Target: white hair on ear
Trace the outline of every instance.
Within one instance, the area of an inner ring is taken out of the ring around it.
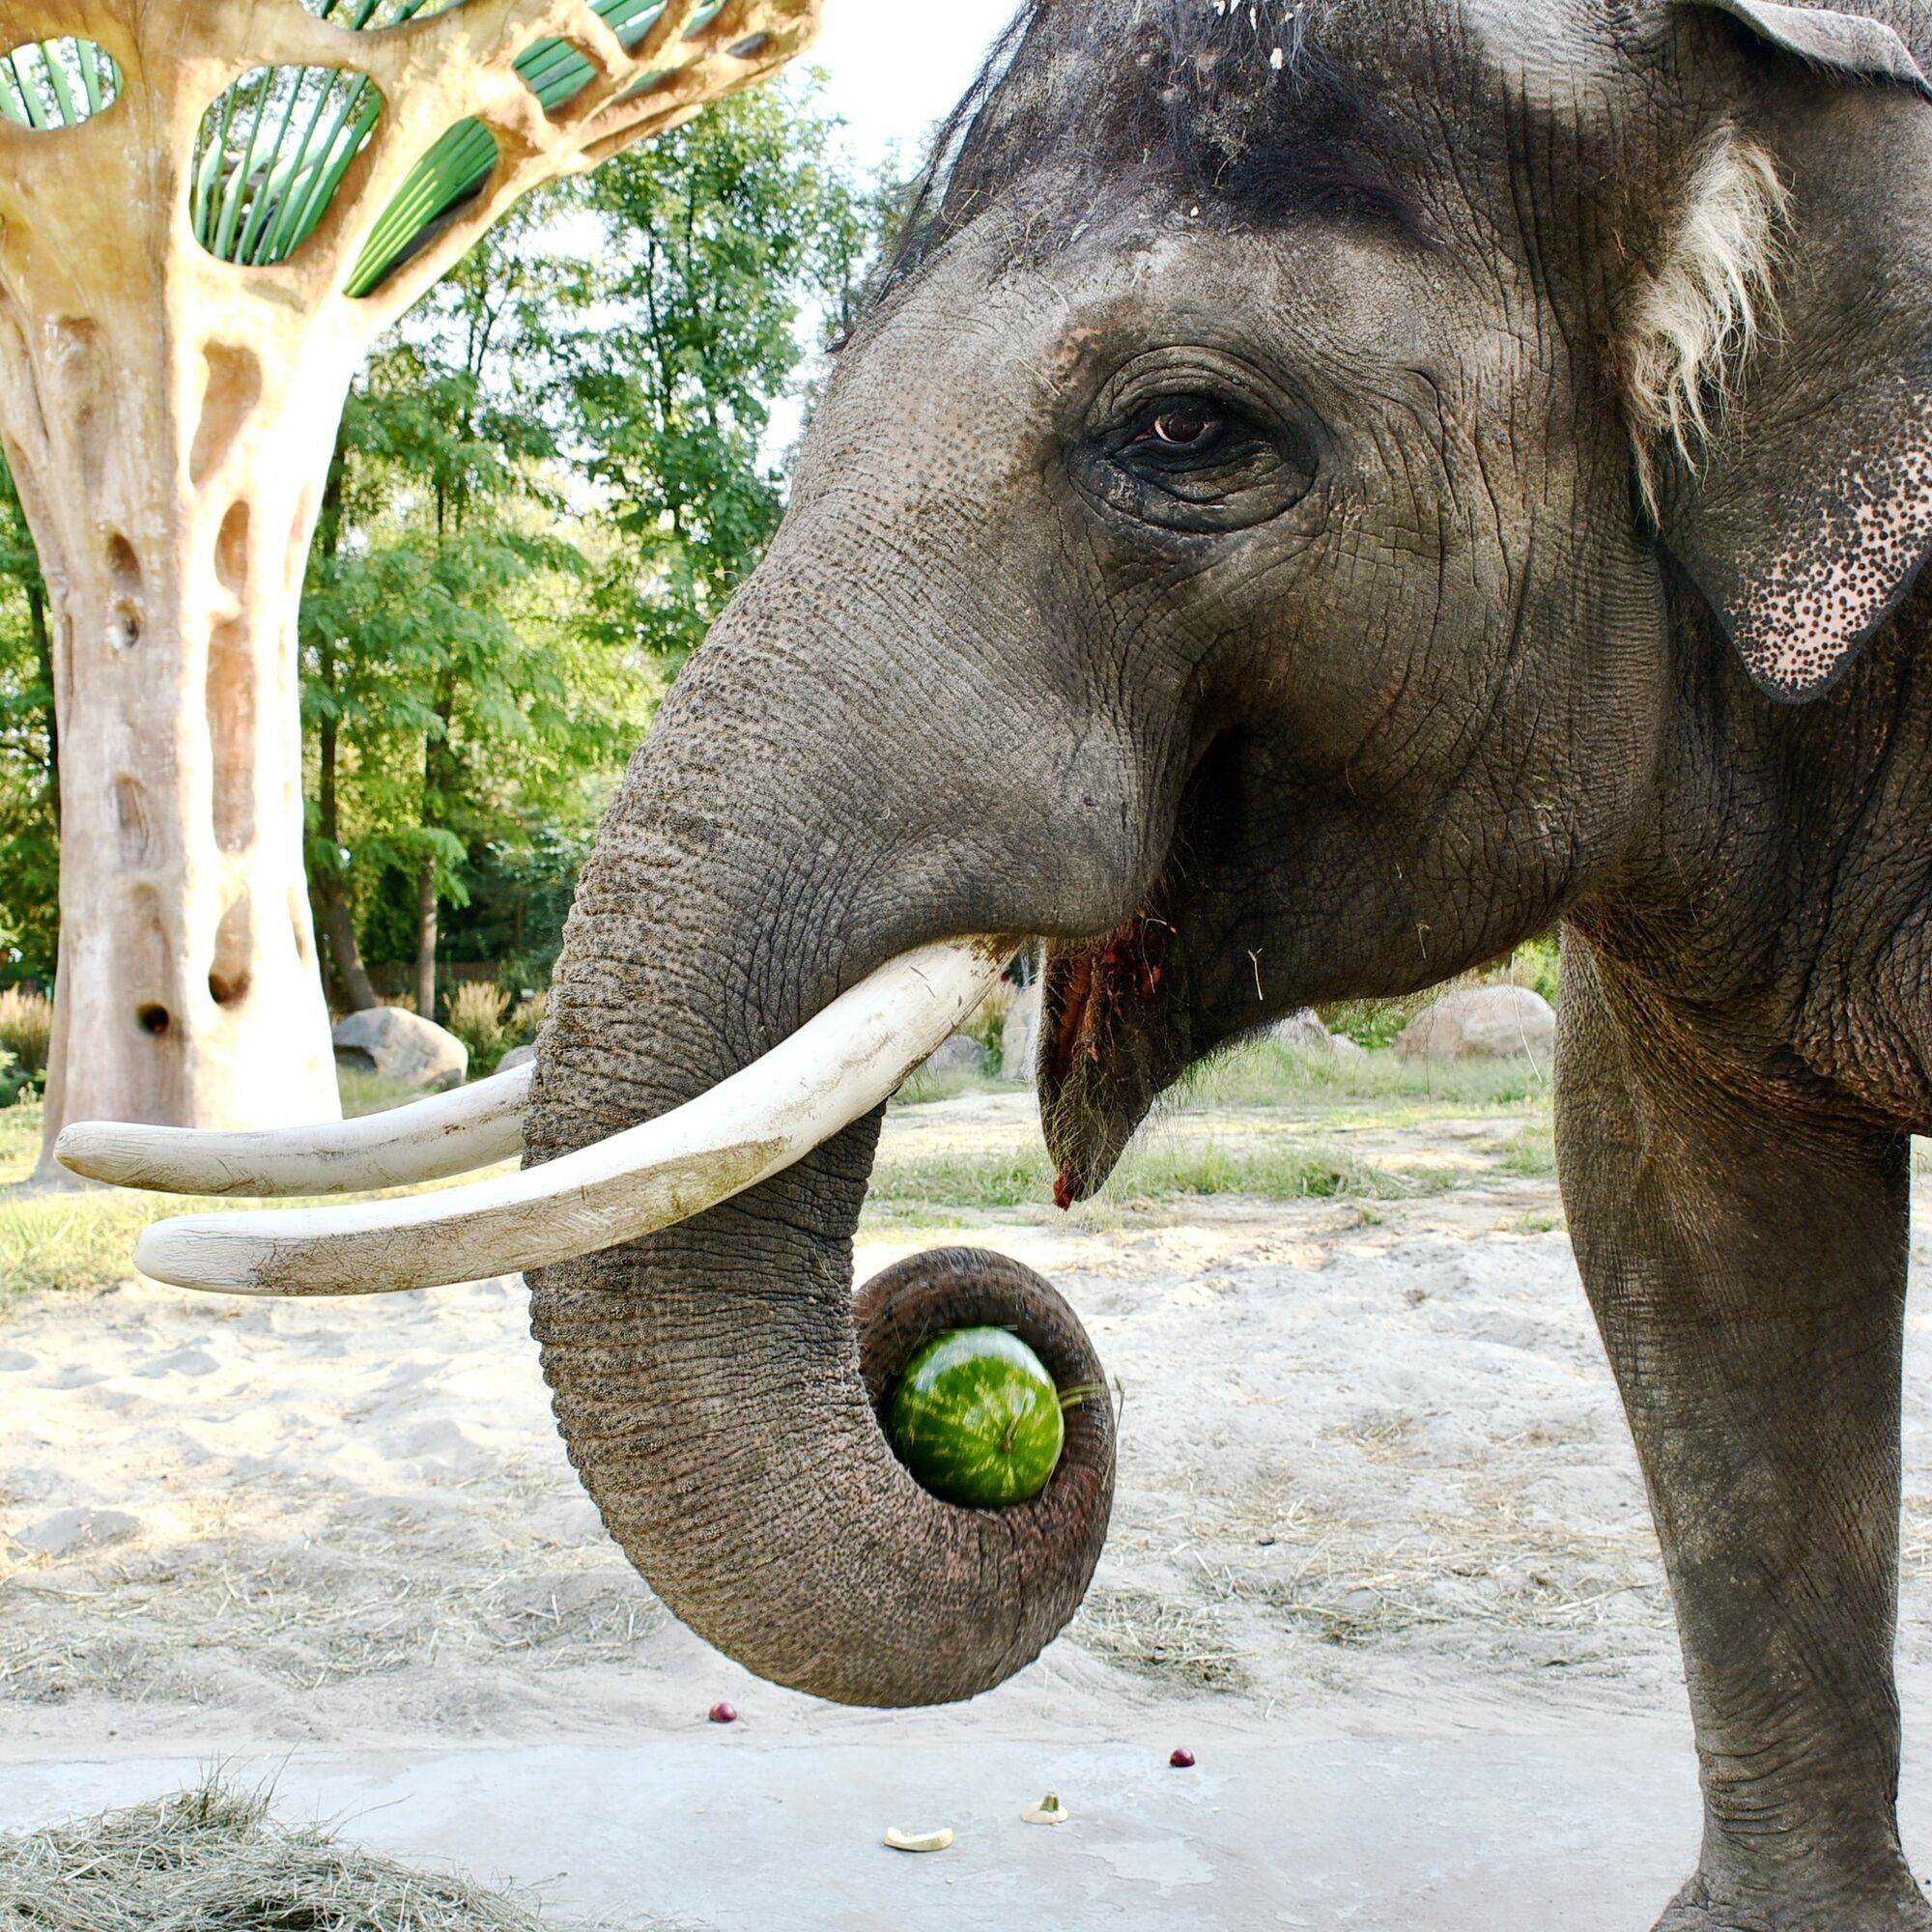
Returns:
[[[1693,470],[1724,410],[1734,398],[1757,343],[1778,324],[1775,276],[1790,197],[1769,151],[1725,125],[1705,146],[1690,178],[1684,205],[1657,260],[1639,279],[1625,334],[1622,368],[1640,489],[1646,507],[1656,514],[1656,458],[1660,442],[1672,447]]]

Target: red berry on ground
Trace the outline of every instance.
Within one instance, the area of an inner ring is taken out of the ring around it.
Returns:
[[[1169,1761],[1171,1767],[1180,1769],[1194,1768],[1196,1762],[1194,1754],[1185,1747],[1178,1747],[1172,1751]]]
[[[735,1722],[739,1715],[733,1705],[727,1701],[721,1701],[713,1705],[708,1714],[710,1721],[722,1724]]]

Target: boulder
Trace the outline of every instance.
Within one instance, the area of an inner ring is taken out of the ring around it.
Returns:
[[[937,1077],[981,1073],[984,1067],[984,1050],[979,1041],[964,1034],[954,1034],[946,1039],[923,1065],[921,1072]]]
[[[507,1071],[531,1063],[535,1060],[536,1052],[532,1044],[524,1044],[511,1049],[503,1055],[497,1065],[497,1071]]]
[[[1271,1036],[1278,1043],[1293,1048],[1326,1054],[1334,1052],[1331,1037],[1314,1009],[1304,1009],[1275,1023],[1270,1030]]]
[[[1330,1047],[1336,1058],[1347,1061],[1366,1061],[1369,1051],[1350,1036],[1337,1032],[1329,1035]]]
[[[1408,1060],[1451,1061],[1455,1059],[1526,1057],[1547,1065],[1553,1054],[1555,1016],[1552,1007],[1531,988],[1506,985],[1486,985],[1450,992],[1415,1015],[1397,1041],[1398,1054]]]
[[[1001,1062],[999,1077],[1004,1083],[1026,1084],[1035,1078],[1041,1000],[1041,980],[1037,977],[1032,983],[1016,992],[1004,1021]]]
[[[461,1086],[468,1072],[468,1049],[459,1037],[432,1022],[399,1008],[378,1007],[349,1014],[332,1032],[337,1065],[377,1075],[418,1090],[436,1092]]]

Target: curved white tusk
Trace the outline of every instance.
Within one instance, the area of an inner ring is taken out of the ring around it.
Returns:
[[[389,1188],[473,1171],[520,1154],[534,1068],[526,1065],[463,1088],[357,1120],[287,1129],[249,1131],[180,1129],[131,1123],[89,1122],[71,1124],[57,1137],[55,1157],[77,1174],[126,1186],[181,1193],[247,1196],[308,1195]]]
[[[606,1248],[692,1216],[781,1170],[885,1099],[985,996],[1012,950],[1012,942],[975,937],[924,947],[895,959],[837,1000],[761,1059],[672,1112],[516,1175],[418,1197],[334,1208],[204,1215],[158,1223],[141,1234],[133,1259],[144,1274],[178,1286],[242,1293],[351,1293],[411,1290],[517,1272]]]

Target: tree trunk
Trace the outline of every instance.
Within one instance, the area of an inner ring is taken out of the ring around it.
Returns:
[[[338,783],[338,724],[335,709],[337,663],[333,641],[325,639],[319,649],[319,680],[329,701],[318,724],[318,836],[329,849],[329,863],[311,867],[311,896],[335,983],[342,1000],[352,1010],[366,1010],[380,1004],[359,951],[353,916],[338,868],[342,855]],[[342,524],[343,456],[339,441],[329,469],[317,542],[321,554],[331,561],[339,553]]]
[[[55,695],[55,678],[52,640],[48,623],[44,590],[39,582],[30,582],[27,587],[31,635],[33,639],[41,683],[46,691],[47,789],[56,831],[60,823],[60,790],[59,725]]]
[[[64,1180],[48,1151],[68,1121],[94,1118],[201,1125],[267,1125],[336,1118],[340,1109],[303,866],[303,804],[296,632],[303,567],[348,369],[336,381],[331,345],[243,326],[259,319],[209,304],[185,341],[157,328],[158,290],[33,312],[20,298],[22,244],[10,225],[0,239],[0,430],[46,579],[62,839],[60,949],[41,1181]]]
[[[312,893],[317,922],[341,998],[350,1010],[365,1010],[381,1004],[359,952],[352,911],[337,876],[319,870],[312,879]]]
[[[417,938],[415,987],[418,1014],[427,1019],[435,1019],[437,981],[436,957],[439,934],[438,861],[433,854],[424,858],[418,877]]]

